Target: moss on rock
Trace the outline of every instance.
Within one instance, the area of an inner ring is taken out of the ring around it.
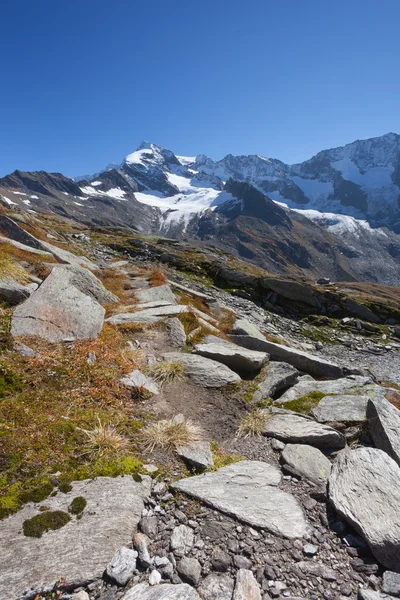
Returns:
[[[296,412],[308,415],[312,409],[316,407],[322,398],[328,394],[318,391],[314,391],[301,397],[287,402],[282,403],[278,403],[277,406]]]
[[[37,515],[30,519],[24,521],[23,526],[23,532],[25,536],[40,538],[47,531],[60,529],[70,521],[71,517],[66,512],[57,510],[55,511],[44,512]]]
[[[68,511],[72,514],[77,515],[81,514],[86,507],[87,503],[86,499],[82,496],[78,496],[73,499],[68,509]]]

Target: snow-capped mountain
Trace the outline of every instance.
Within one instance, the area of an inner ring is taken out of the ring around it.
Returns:
[[[231,178],[248,182],[262,190],[272,199],[283,203],[292,208],[306,208],[326,212],[344,214],[367,220],[374,226],[384,225],[400,231],[400,135],[390,133],[381,137],[356,141],[343,147],[322,151],[309,160],[299,164],[289,165],[275,159],[269,159],[258,155],[244,156],[228,156],[217,162],[203,155],[196,157],[195,162],[186,166],[201,172],[216,175],[223,180]]]
[[[390,134],[379,138],[355,142],[344,147],[323,151],[304,163],[292,165],[257,155],[243,156],[229,155],[217,162],[206,156],[182,156],[145,141],[118,165],[112,164],[94,176],[71,180],[59,174],[16,172],[0,180],[0,197],[7,206],[34,212],[56,212],[85,223],[106,226],[129,227],[145,233],[157,233],[176,238],[186,237],[226,249],[277,273],[291,271],[325,275],[345,279],[366,279],[392,284],[400,284],[400,237],[396,234],[400,229],[400,135]]]

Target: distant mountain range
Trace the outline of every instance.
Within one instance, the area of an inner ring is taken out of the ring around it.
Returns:
[[[119,165],[112,164],[96,175],[69,179],[60,174],[41,172],[28,173],[16,171],[0,180],[0,197],[7,206],[29,211],[55,212],[90,225],[129,227],[143,233],[156,233],[175,238],[186,238],[228,250],[275,273],[304,273],[310,275],[328,275],[335,279],[362,279],[400,285],[400,135],[391,133],[384,136],[355,142],[340,148],[322,151],[309,160],[297,165],[288,165],[276,159],[269,159],[258,155],[238,156],[229,155],[217,162],[205,156],[185,157],[145,141]]]

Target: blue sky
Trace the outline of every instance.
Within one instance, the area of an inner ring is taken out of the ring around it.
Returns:
[[[290,162],[301,161],[326,148],[393,131],[400,133],[399,23],[400,0],[203,0],[196,2],[176,0],[66,0],[15,0],[2,3],[0,47],[0,176],[17,169],[59,171],[69,176],[95,172],[110,162],[119,162],[145,138],[181,154],[205,153],[217,159],[227,154],[257,153]]]

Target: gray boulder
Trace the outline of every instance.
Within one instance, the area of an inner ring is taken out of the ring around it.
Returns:
[[[321,357],[313,355],[303,351],[279,344],[245,335],[232,335],[231,338],[235,343],[249,349],[268,353],[271,360],[289,363],[297,369],[318,377],[327,377],[336,379],[343,376],[343,368]]]
[[[70,267],[59,267],[54,269],[40,287],[24,302],[15,309],[12,319],[11,333],[15,337],[29,335],[37,335],[51,342],[74,341],[72,340],[96,338],[102,329],[105,311],[101,305],[93,296],[80,290],[74,284],[74,276],[70,277],[71,273]]]
[[[178,318],[172,318],[167,321],[166,330],[167,328],[167,333],[173,345],[181,348],[186,345],[186,335],[185,330],[181,322]]]
[[[200,441],[190,445],[178,446],[176,449],[177,454],[183,458],[190,466],[197,470],[201,470],[212,467],[214,463],[210,446],[210,443],[206,441]]]
[[[212,359],[223,364],[236,371],[243,372],[253,372],[261,369],[268,359],[268,355],[264,352],[260,352],[244,349],[239,346],[228,342],[224,343],[196,344],[193,353],[204,357]]]
[[[327,483],[331,469],[331,463],[321,451],[309,445],[297,444],[286,444],[281,456],[281,460],[292,468],[303,477],[319,485],[323,485]]]
[[[228,385],[232,385],[240,382],[241,380],[238,374],[237,374],[226,366],[213,360],[191,354],[175,352],[170,352],[163,355],[164,360],[169,361],[178,361],[182,363],[186,375],[192,379],[197,384],[205,387],[218,388]]]
[[[394,595],[394,596],[399,597],[400,595],[400,574],[392,571],[386,571],[383,575],[383,583],[382,588],[383,592]]]
[[[170,543],[172,552],[178,557],[184,557],[191,549],[193,545],[194,541],[194,535],[193,530],[185,525],[181,525],[174,528],[171,538]]]
[[[289,538],[301,537],[309,530],[301,506],[295,498],[277,487],[281,479],[281,474],[278,468],[263,462],[253,461],[243,461],[221,468],[217,471],[181,480],[172,484],[171,488],[203,501],[214,508],[250,525],[266,529],[272,533]]]
[[[158,394],[159,390],[155,381],[151,378],[141,372],[141,371],[136,369],[126,376],[120,380],[123,384],[129,387],[138,388],[144,388],[148,392],[152,394]]]
[[[165,285],[158,286],[145,289],[138,289],[134,292],[136,297],[140,303],[147,303],[157,301],[164,301],[171,305],[176,304],[176,299],[169,285],[165,284]]]
[[[153,587],[146,583],[141,583],[129,589],[121,598],[121,600],[202,600],[194,588],[187,584],[180,584],[176,585],[172,584],[165,584],[157,585]]]
[[[195,587],[199,584],[200,579],[201,575],[201,566],[198,560],[194,558],[184,557],[186,558],[181,559],[177,565],[177,570],[182,579],[186,582]]]
[[[369,396],[345,395],[339,396],[325,396],[311,412],[318,422],[323,423],[338,421],[349,423],[356,422],[361,422],[366,420],[367,405],[369,400]]]
[[[232,598],[234,587],[234,581],[230,576],[223,574],[211,573],[203,580],[198,590],[203,600],[232,600]]]
[[[247,335],[261,340],[265,340],[266,338],[256,326],[245,319],[237,319],[232,328],[231,333],[235,335]]]
[[[11,305],[15,305],[18,304],[30,296],[31,291],[28,287],[21,284],[16,281],[12,280],[0,280],[0,299],[6,302]]]
[[[314,421],[301,415],[286,413],[278,413],[270,415],[269,411],[263,411],[267,417],[262,433],[268,437],[273,437],[285,442],[308,444],[313,446],[320,447],[343,448],[346,444],[345,436],[331,427]]]
[[[298,382],[299,372],[292,366],[287,363],[279,362],[272,362],[267,365],[263,371],[263,376],[264,378],[253,395],[252,402],[257,402],[268,397],[273,397],[277,392],[290,386],[294,385]]]
[[[384,398],[371,398],[368,403],[367,412],[369,431],[375,446],[384,451],[400,465],[400,411]]]
[[[136,561],[138,554],[136,551],[126,547],[122,547],[116,552],[106,568],[107,575],[119,585],[122,586],[126,585],[129,580],[132,576],[136,568]]]
[[[156,323],[168,317],[175,316],[184,312],[188,312],[187,306],[183,305],[166,305],[168,306],[163,306],[141,310],[133,313],[125,313],[113,315],[106,320],[109,322],[116,325],[130,323]]]
[[[396,572],[400,571],[400,514],[398,509],[400,501],[400,469],[396,462],[381,450],[372,448],[360,448],[341,453],[334,464],[329,481],[329,493],[330,499],[337,512],[364,537],[375,557],[387,568]]]
[[[59,580],[61,572],[67,586],[74,588],[100,578],[115,549],[129,545],[144,506],[144,500],[151,490],[148,482],[138,483],[129,476],[115,478],[103,477],[92,480],[74,482],[72,491],[51,496],[39,504],[30,503],[17,513],[0,522],[0,598],[17,598],[30,588],[32,593]],[[23,522],[40,513],[40,506],[47,506],[51,510],[59,510],[67,512],[72,500],[78,496],[83,496],[87,504],[79,520],[74,517],[61,529],[44,533],[41,538],[27,537],[22,532]]]
[[[75,286],[80,291],[86,295],[91,297],[102,305],[112,304],[119,301],[118,296],[108,291],[101,282],[91,271],[76,264],[72,265],[64,266],[56,266],[53,271],[60,271],[60,278],[62,278],[71,285]]]
[[[252,572],[249,570],[243,569],[239,569],[236,576],[236,582],[233,596],[233,600],[261,600],[261,592],[260,587]]]

